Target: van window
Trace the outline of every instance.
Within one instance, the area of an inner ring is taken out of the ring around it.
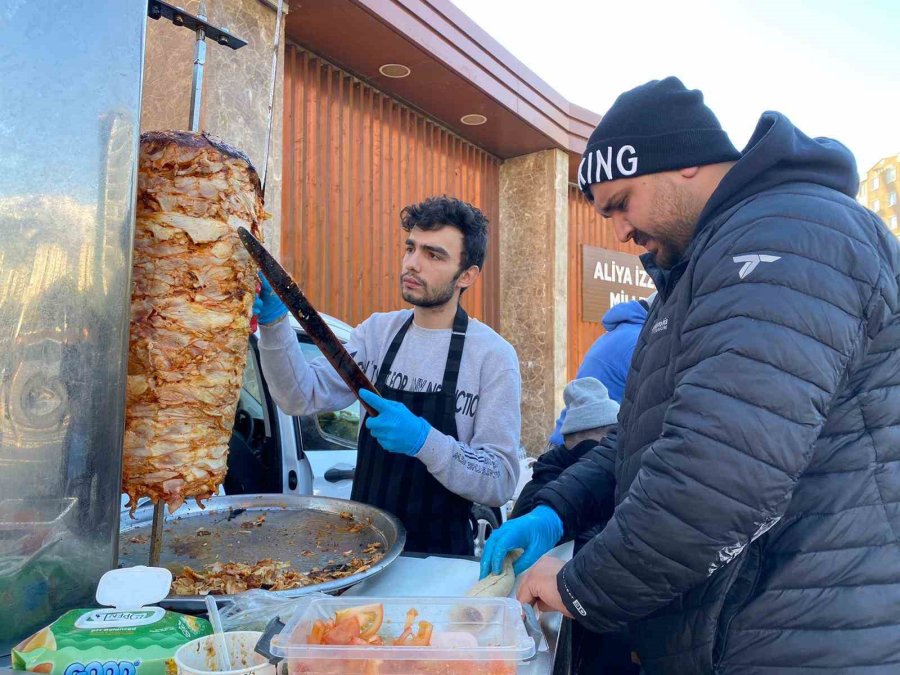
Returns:
[[[359,401],[355,400],[351,405],[339,411],[319,413],[315,418],[320,431],[323,435],[339,442],[355,444],[359,431],[361,411]],[[305,358],[310,361],[323,355],[321,351],[312,343],[301,341],[300,346]]]

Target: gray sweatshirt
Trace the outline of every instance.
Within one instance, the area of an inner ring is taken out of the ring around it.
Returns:
[[[470,318],[466,335],[456,392],[456,421],[459,440],[431,429],[424,444],[416,456],[439,482],[453,492],[467,499],[490,506],[500,506],[512,497],[519,475],[518,451],[521,422],[520,404],[521,384],[518,360],[514,348],[488,326]],[[259,344],[261,364],[273,399],[289,415],[304,415],[339,410],[351,404],[356,398],[323,356],[308,363],[304,357],[290,323],[284,320],[270,326],[261,326]],[[386,380],[387,387],[408,391],[431,392],[440,389],[451,338],[451,329],[434,330],[422,328],[413,323],[405,337]],[[373,383],[393,338],[411,314],[411,309],[373,314],[353,330],[346,347]]]

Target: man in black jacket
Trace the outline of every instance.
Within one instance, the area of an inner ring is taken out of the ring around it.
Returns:
[[[564,566],[545,557],[536,563],[522,581],[519,599],[564,612],[597,633],[628,627],[645,674],[896,673],[900,665],[900,246],[881,221],[853,200],[859,184],[852,154],[834,140],[806,137],[780,113],[764,112],[746,148],[738,154],[697,92],[670,78],[645,84],[620,96],[591,136],[579,170],[579,185],[623,242],[632,240],[648,249],[642,259],[659,292],[634,352],[616,432],[536,495],[536,536],[545,541],[581,530],[614,494],[616,509],[607,526]]]

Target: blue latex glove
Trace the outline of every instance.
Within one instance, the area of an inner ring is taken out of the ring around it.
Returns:
[[[253,304],[253,315],[257,317],[258,323],[262,325],[267,325],[275,322],[281,319],[288,313],[288,309],[274,291],[266,278],[260,273],[258,273],[261,287]]]
[[[563,534],[563,524],[557,513],[550,506],[540,505],[526,515],[507,521],[488,538],[481,559],[481,569],[480,578],[484,578],[490,574],[500,574],[507,554],[513,549],[524,549],[523,553],[514,564],[515,575],[519,575],[531,566],[542,556],[556,546]]]
[[[385,450],[410,456],[415,456],[424,444],[431,427],[426,420],[415,415],[402,403],[387,400],[368,390],[360,390],[360,399],[378,412],[378,416],[368,416],[365,425]]]

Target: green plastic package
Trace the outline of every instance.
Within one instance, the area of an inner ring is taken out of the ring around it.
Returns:
[[[180,646],[195,639],[213,633],[210,624],[204,619],[143,605],[143,601],[158,602],[168,593],[171,575],[166,569],[136,567],[108,572],[98,585],[97,600],[103,604],[111,604],[112,608],[71,610],[51,624],[20,643],[12,650],[12,668],[55,675],[166,675],[168,662]],[[166,574],[168,581],[163,585]]]

